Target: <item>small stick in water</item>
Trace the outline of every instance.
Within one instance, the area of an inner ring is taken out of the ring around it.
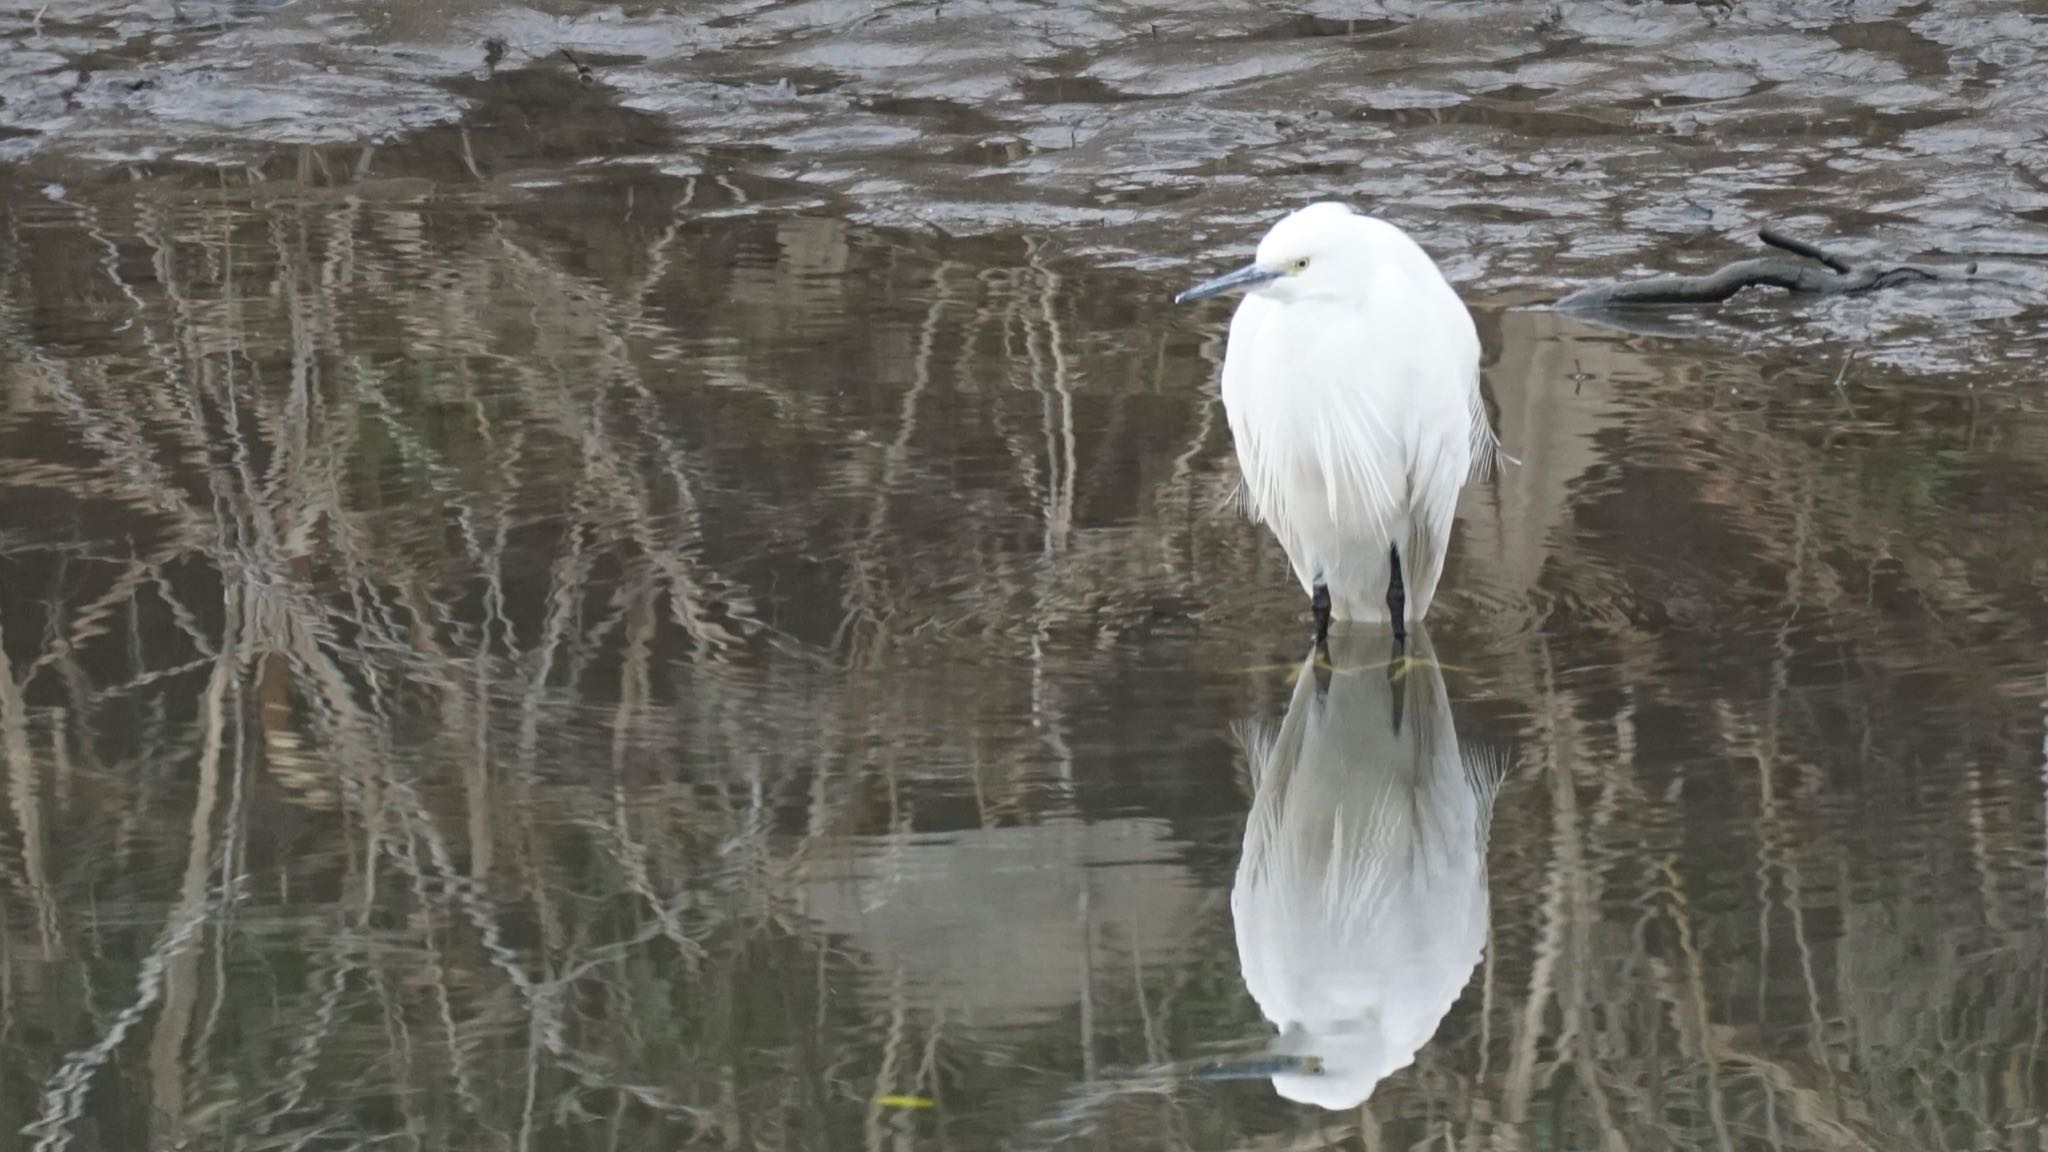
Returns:
[[[1577,290],[1558,300],[1556,307],[1569,312],[1627,308],[1678,306],[1723,302],[1748,287],[1769,286],[1800,294],[1830,295],[1859,293],[1903,284],[1952,278],[1953,273],[1918,265],[1856,264],[1815,244],[1764,227],[1758,237],[1769,246],[1804,259],[1796,260],[1772,256],[1736,261],[1705,275],[1658,277],[1634,282],[1593,286]],[[1963,270],[1964,276],[1975,275],[1974,263]]]
[[[591,69],[583,63],[568,49],[564,47],[559,50],[561,55],[571,63],[576,69],[580,83],[587,85],[594,83],[594,75]]]

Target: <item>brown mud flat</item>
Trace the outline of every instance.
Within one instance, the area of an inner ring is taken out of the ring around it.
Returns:
[[[2034,350],[2048,270],[2048,24],[2026,3],[1913,4],[1875,0],[1698,5],[1546,2],[1323,4],[1284,14],[1245,0],[1162,6],[1103,5],[714,2],[664,7],[444,3],[374,4],[54,4],[1,17],[0,151],[56,183],[162,170],[169,160],[270,171],[301,145],[366,177],[439,179],[446,193],[514,190],[536,180],[614,180],[619,165],[726,171],[812,190],[836,216],[941,235],[1039,235],[1066,257],[1182,273],[1189,261],[1229,259],[1281,206],[1334,195],[1387,215],[1420,234],[1470,294],[1506,304],[1551,298],[1591,282],[1705,271],[1739,255],[1765,223],[1872,260],[1980,263],[1981,277],[1903,296],[1809,302],[1787,326],[1772,302],[1736,309],[1724,340],[1857,343],[1869,362],[2001,382]],[[522,137],[497,156],[474,153],[475,136]],[[369,141],[401,147],[368,160],[355,153]],[[439,128],[470,128],[471,150]]]

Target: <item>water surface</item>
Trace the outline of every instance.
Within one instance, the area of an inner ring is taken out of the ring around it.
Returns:
[[[1736,180],[1710,155],[1659,148],[1603,94],[1639,58],[1721,61],[1680,84],[1700,118],[1774,91],[1782,114],[1924,80],[1946,122],[1991,140],[2021,98],[1996,73],[2034,68],[2025,6],[1976,5],[1981,25],[1898,4],[1828,19],[1782,4],[1681,36],[1693,6],[1559,5],[1561,21],[1482,41],[1440,11],[1254,20],[1222,3],[1139,32],[1124,15],[1064,16],[1061,79],[984,70],[973,5],[936,41],[857,4],[738,6],[671,59],[597,54],[597,16],[550,16],[603,80],[541,58],[419,83],[445,100],[369,144],[197,133],[117,157],[118,108],[23,136],[0,223],[0,1131],[26,1148],[833,1148],[1896,1148],[2041,1146],[2044,1100],[2047,438],[2027,256],[2042,235],[2012,182],[1981,173],[1951,220],[1862,191],[1852,212],[1813,163],[1732,195],[1727,245],[1781,196],[1902,257],[2001,240],[2012,282],[1805,306],[1759,301],[1641,335],[1525,306],[1555,252],[1497,229],[1552,230],[1603,276],[1693,258],[1654,244],[1657,180]],[[1242,245],[1272,204],[1229,158],[1278,155],[1242,132],[1178,168],[1081,140],[991,161],[901,122],[1033,119],[1076,102],[1162,119],[1276,105],[1338,72],[1384,96],[1315,146],[1330,167],[1280,176],[1272,194],[1376,195],[1443,253],[1480,314],[1488,396],[1516,465],[1469,491],[1427,644],[1438,664],[1386,669],[1379,636],[1352,636],[1305,672],[1307,613],[1275,544],[1232,512],[1228,432],[1213,389],[1225,308],[1172,309],[1169,291]],[[1529,168],[1527,213],[1432,200],[1458,178],[1409,165],[1409,195],[1372,183],[1377,142],[1416,156],[1467,147],[1476,132]],[[655,100],[756,83],[741,66],[796,78],[726,110],[843,100],[787,123],[831,140],[833,181],[798,172],[803,137],[739,143]],[[120,17],[203,61],[215,38],[306,26],[311,60],[349,46],[330,8],[222,8],[212,25]],[[1328,54],[1420,67],[1387,44],[1423,45],[1468,86],[1486,54],[1521,85],[1451,105]],[[1841,115],[1788,136],[1816,156],[1900,147],[1936,122]],[[1552,148],[1636,161],[1578,210],[1535,174]],[[1283,1052],[1323,1060],[1318,1084],[1203,1078],[1197,1068]],[[1123,217],[1064,215],[1084,163],[1134,187]],[[2032,162],[2026,139],[1943,166],[1882,165],[1901,184]],[[117,25],[56,6],[14,49]],[[1727,78],[1777,69],[1815,35],[1840,48],[1760,86]],[[1589,94],[1557,101],[1527,88],[1538,72]],[[538,16],[482,7],[459,30]]]

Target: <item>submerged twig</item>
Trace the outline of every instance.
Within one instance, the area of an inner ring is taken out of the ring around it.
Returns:
[[[594,82],[594,74],[590,67],[577,58],[567,47],[559,48],[559,54],[563,56],[576,70],[579,82],[587,86]]]
[[[1705,275],[1658,277],[1634,282],[1592,286],[1570,293],[1556,303],[1560,310],[1587,311],[1615,308],[1675,306],[1723,302],[1744,289],[1755,286],[1777,287],[1796,294],[1831,295],[1859,293],[1903,284],[1951,278],[1952,272],[1920,265],[1857,264],[1814,245],[1766,227],[1758,231],[1763,243],[1814,263],[1772,256],[1735,261]],[[1975,263],[1965,267],[1964,276],[1975,274]]]

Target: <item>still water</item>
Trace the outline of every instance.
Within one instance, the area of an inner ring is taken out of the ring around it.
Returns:
[[[1764,302],[1655,335],[1586,325],[1506,297],[1469,262],[1491,407],[1515,465],[1466,493],[1444,592],[1403,666],[1373,632],[1339,635],[1330,667],[1305,666],[1308,614],[1276,545],[1230,509],[1234,469],[1214,385],[1226,310],[1166,303],[1197,263],[1160,271],[1029,215],[953,229],[882,220],[748,155],[704,150],[689,163],[581,164],[674,139],[566,71],[535,66],[468,87],[469,118],[378,145],[297,145],[237,164],[23,161],[0,216],[0,1148],[576,1149],[2048,1148],[2048,738],[2048,430],[2029,310],[2002,328],[1979,294],[1857,304],[1801,312]],[[1403,202],[1452,253],[1486,226]]]

